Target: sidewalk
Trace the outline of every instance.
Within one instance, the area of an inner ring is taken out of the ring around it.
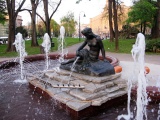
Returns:
[[[115,57],[119,59],[119,61],[128,61],[133,62],[133,60],[131,54],[118,53],[106,52],[106,56],[111,56]],[[145,55],[145,63],[155,64],[156,65],[160,65],[160,55]],[[78,49],[78,47],[83,43],[78,43],[80,44],[76,44],[65,49],[66,50],[68,50],[68,53],[72,53],[75,54],[77,49]],[[13,57],[11,58],[0,58],[0,62],[1,61],[7,60],[14,59]],[[58,53],[58,51],[54,51],[56,52],[51,52],[54,53]]]

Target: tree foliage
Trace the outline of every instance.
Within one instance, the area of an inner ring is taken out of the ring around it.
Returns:
[[[58,37],[59,33],[60,25],[53,19],[51,19],[50,28],[51,29],[53,33],[52,33],[54,37]]]
[[[4,24],[6,19],[5,20],[5,15],[7,15],[6,10],[6,2],[4,0],[0,0],[0,23],[3,24]]]
[[[128,14],[128,18],[127,22],[130,23],[134,23],[139,26],[142,33],[145,34],[145,32],[146,26],[151,27],[153,26],[154,22],[154,17],[156,13],[157,9],[152,3],[147,0],[141,0],[137,2],[135,2],[135,4],[131,7],[131,11]]]
[[[75,27],[77,23],[74,19],[74,13],[73,12],[69,12],[64,16],[62,17],[60,21],[61,21],[61,24],[65,27],[66,35],[68,36],[72,36],[75,31],[76,31],[75,28]]]
[[[19,33],[21,33],[24,39],[25,38],[28,36],[28,33],[26,29],[22,26],[18,27],[16,29],[16,34]]]

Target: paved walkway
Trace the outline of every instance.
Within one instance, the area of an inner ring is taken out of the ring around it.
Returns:
[[[112,56],[117,58],[121,61],[133,61],[131,54],[118,53],[106,52],[106,56]],[[145,62],[148,63],[153,64],[160,65],[160,55],[145,55]],[[79,44],[74,45],[67,48],[65,49],[67,49],[69,53],[71,53],[75,54],[75,53],[77,49],[80,45],[81,44],[83,43],[79,43]],[[14,59],[12,58],[0,58],[0,61],[8,60],[9,59]],[[52,53],[57,53],[57,51],[56,51]]]

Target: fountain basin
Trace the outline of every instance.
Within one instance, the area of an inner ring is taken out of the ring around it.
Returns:
[[[9,60],[3,60],[5,61],[1,61],[0,64],[0,69],[7,68],[13,66],[18,65],[18,62],[17,61]],[[36,55],[30,55],[25,57],[25,61],[26,60],[30,62],[41,60],[44,60],[45,59],[45,55],[43,54],[38,54]],[[119,64],[119,60],[117,58],[110,56],[106,56],[107,60],[114,66],[117,66]],[[59,58],[61,56],[58,54],[49,54],[49,58],[55,60]],[[70,59],[75,57],[75,54],[67,54],[67,56],[64,56],[64,59]],[[98,58],[102,59],[102,56],[101,56]]]
[[[80,118],[80,116],[84,116],[88,114],[89,115],[93,114],[101,112],[101,110],[106,109],[104,108],[115,107],[113,106],[117,107],[117,105],[122,103],[124,102],[126,103],[127,96],[125,95],[122,96],[111,100],[106,103],[104,103],[100,106],[91,106],[80,111],[76,111],[68,107],[66,107],[66,105],[61,102],[60,102],[56,100],[54,101],[57,101],[58,105],[59,106],[63,108],[64,110],[68,112],[68,114],[72,115],[72,117],[76,118]],[[31,61],[44,60],[45,56],[43,55],[38,55],[34,56],[30,56],[26,57],[28,61]],[[158,97],[158,88],[154,86],[152,87],[151,88],[154,88],[152,90],[150,89],[151,94],[152,95],[157,94],[156,98],[154,95],[154,101],[157,101],[157,103],[159,99]],[[47,98],[52,98],[48,93],[44,91],[42,93],[42,89],[41,89],[38,87],[36,87],[36,92],[38,92],[40,96],[40,94],[42,94]],[[10,62],[6,61],[2,61],[4,62],[1,62],[0,66],[4,65],[6,68],[6,66],[11,67],[12,65],[7,64]],[[55,54],[52,56],[51,54],[52,59],[57,59],[59,55]],[[34,86],[32,84],[28,85],[32,88],[33,91],[35,88],[35,86]],[[16,65],[13,63],[17,63],[18,65],[18,62],[14,62],[10,60],[13,65]],[[155,89],[157,90],[157,93],[153,92],[156,90],[153,90]],[[132,91],[132,95],[134,93],[133,89]],[[74,57],[73,53],[71,56],[72,57]],[[118,98],[122,98],[122,100],[120,99]],[[149,89],[149,87],[146,88]],[[1,69],[3,69],[2,67]],[[152,101],[153,103],[153,100]]]

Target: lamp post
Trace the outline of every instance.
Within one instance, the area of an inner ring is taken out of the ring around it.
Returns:
[[[84,12],[84,11],[81,11],[79,14],[79,42],[80,40],[81,35],[80,22],[80,14],[83,12],[84,14],[85,15],[82,17],[86,17],[85,13]]]

